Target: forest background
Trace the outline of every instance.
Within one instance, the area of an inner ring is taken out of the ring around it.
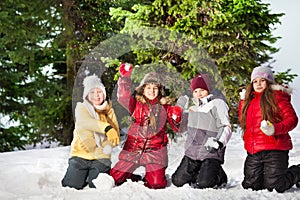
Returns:
[[[89,73],[97,72],[101,77],[111,98],[118,75],[118,67],[121,62],[127,62],[141,66],[149,64],[153,67],[164,66],[179,73],[182,79],[188,81],[197,73],[211,70],[213,66],[217,66],[217,73],[222,79],[222,88],[229,104],[231,121],[234,127],[238,127],[237,116],[237,107],[240,86],[248,84],[252,69],[257,66],[266,65],[273,67],[276,63],[273,56],[281,49],[275,45],[280,36],[273,33],[285,13],[274,13],[271,9],[270,3],[266,3],[259,0],[215,0],[211,1],[195,0],[157,0],[153,1],[101,0],[80,0],[76,1],[68,0],[31,1],[25,0],[6,0],[0,2],[0,67],[1,71],[0,82],[0,152],[24,149],[26,145],[55,142],[65,146],[71,143],[74,124],[73,111],[75,102],[80,100],[80,80]],[[277,83],[289,84],[298,76],[291,70],[292,66],[287,65],[281,67],[284,71],[275,71]],[[182,36],[187,36],[193,47],[203,50],[200,64],[190,61],[196,56],[175,41],[184,40]],[[107,50],[111,53],[106,55],[104,50],[99,48],[112,38],[117,38],[123,36],[116,44],[111,44]],[[130,50],[122,51],[122,47],[126,46],[123,39],[128,37],[136,39]],[[158,42],[163,41],[157,38],[167,38],[167,48],[159,48]],[[176,45],[178,51],[169,51],[172,45]],[[147,41],[147,48],[140,48]],[[127,126],[121,118],[121,126]],[[137,74],[136,79],[141,79],[142,75]],[[159,28],[164,31],[150,31]],[[92,56],[100,52],[102,56]],[[144,33],[135,31],[148,30]],[[118,55],[110,56],[117,51]],[[165,33],[177,33],[169,35]]]

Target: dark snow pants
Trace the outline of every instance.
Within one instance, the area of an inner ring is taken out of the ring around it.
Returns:
[[[99,173],[107,173],[108,175],[110,168],[111,170],[111,161],[108,159],[92,160],[88,160],[81,158],[77,157],[73,157],[68,160],[69,165],[67,169],[67,171],[64,177],[61,182],[63,187],[67,187],[66,186],[78,189],[82,189],[87,185],[92,188],[96,188],[92,181],[98,177]]]
[[[216,186],[220,186],[227,183],[227,176],[223,169],[221,165],[221,161],[214,159],[206,159],[202,161],[198,160],[194,160],[186,156],[184,156],[180,164],[175,172],[172,176],[172,182],[175,186],[180,187],[187,183],[191,185],[196,188],[212,188]]]
[[[151,164],[141,165],[137,163],[124,161],[125,160],[119,160],[113,168],[111,169],[110,174],[114,179],[116,185],[120,185],[127,181],[127,179],[131,179],[133,173],[137,168],[141,166],[145,167],[146,173],[144,178],[145,182],[144,185],[149,188],[154,189],[161,189],[166,187],[167,183],[166,177],[165,174],[165,167],[157,164]]]
[[[290,188],[300,180],[300,167],[296,166],[292,166],[288,169],[288,161],[289,157],[288,155],[289,151],[270,150],[268,151],[262,151],[255,154],[248,154],[244,164],[244,179],[242,183],[243,188],[247,189],[250,188],[254,190],[258,190],[267,189],[271,192],[274,188],[277,192],[281,193]]]

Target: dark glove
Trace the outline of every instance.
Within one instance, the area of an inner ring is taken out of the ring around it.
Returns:
[[[219,149],[223,147],[223,144],[216,139],[217,138],[212,137],[208,137],[208,138],[205,144],[204,145],[204,146],[208,152],[213,153],[217,151]]]
[[[123,77],[130,77],[133,69],[133,66],[131,64],[127,63],[122,63],[119,68],[120,75]]]

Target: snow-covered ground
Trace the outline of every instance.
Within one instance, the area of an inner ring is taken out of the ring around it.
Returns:
[[[239,133],[234,133],[228,145],[225,160],[224,168],[228,176],[228,184],[226,188],[218,189],[194,189],[186,185],[180,188],[176,187],[169,182],[168,188],[156,190],[146,188],[141,182],[138,183],[129,181],[118,187],[113,187],[111,177],[107,175],[100,175],[95,181],[96,189],[85,188],[81,190],[61,187],[60,182],[66,171],[70,147],[60,147],[44,149],[35,149],[23,151],[17,151],[4,153],[0,153],[0,200],[17,199],[43,200],[82,199],[96,200],[103,199],[120,199],[125,200],[129,199],[144,200],[148,199],[155,200],[160,199],[164,200],[211,199],[216,200],[220,199],[224,200],[243,199],[251,200],[278,199],[284,200],[291,199],[300,199],[300,189],[294,187],[282,194],[276,192],[244,190],[241,186],[241,182],[243,178],[243,163],[246,156],[241,137]],[[169,148],[169,165],[167,171],[168,178],[175,171],[183,155],[184,136],[176,142],[171,142]],[[291,133],[294,149],[290,151],[290,164],[295,164],[300,163],[300,132],[296,131]],[[121,147],[114,148],[112,160],[114,165]],[[139,168],[136,173],[143,174],[143,168]]]

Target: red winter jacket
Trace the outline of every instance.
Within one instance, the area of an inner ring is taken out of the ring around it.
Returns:
[[[168,121],[174,131],[178,131],[178,127],[174,123],[171,117],[168,117],[168,113],[175,107],[168,104],[163,104],[159,103],[158,99],[149,102],[150,106],[143,102],[139,101],[132,95],[130,90],[131,82],[129,78],[124,77],[120,77],[118,84],[118,102],[126,108],[127,108],[130,114],[134,121],[129,128],[127,138],[122,150],[119,155],[119,160],[124,160],[128,162],[133,162],[141,164],[141,165],[155,163],[163,166],[167,166],[168,160],[167,150],[168,138],[166,130],[166,124]],[[157,116],[155,116],[157,125],[156,131],[149,125],[150,107],[155,114],[158,108]]]
[[[291,90],[279,85],[273,85],[272,88],[274,92],[274,97],[276,98],[276,102],[278,106],[278,115],[281,115],[282,121],[278,123],[273,123],[275,131],[273,136],[268,136],[263,133],[260,129],[260,125],[262,120],[262,115],[260,107],[260,103],[261,93],[254,92],[254,97],[251,102],[248,108],[246,118],[246,129],[243,136],[244,143],[244,147],[250,154],[254,154],[261,151],[266,150],[288,150],[292,149],[292,144],[291,139],[288,132],[295,128],[298,122],[298,118],[291,104],[291,98],[290,96]],[[241,120],[242,107],[244,102],[245,101],[241,100],[239,106],[239,116]]]

